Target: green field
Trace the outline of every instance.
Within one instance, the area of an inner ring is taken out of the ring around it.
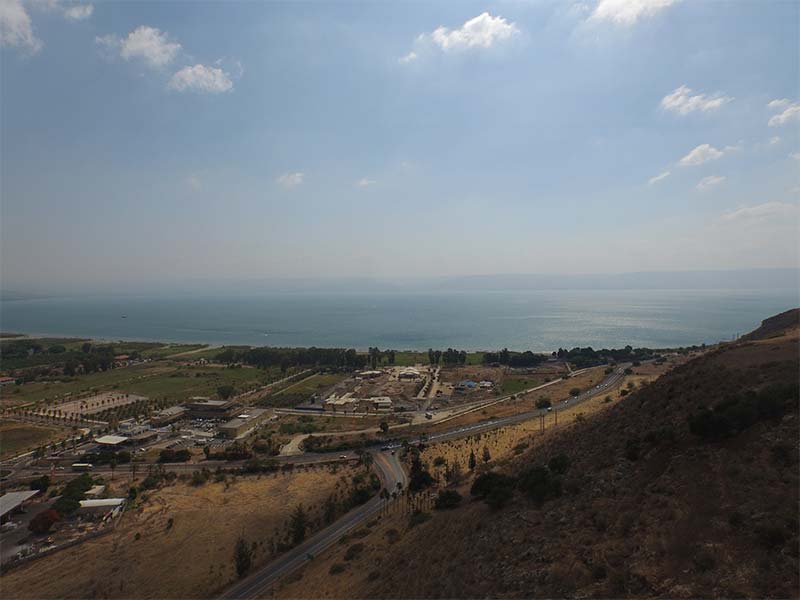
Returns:
[[[546,382],[544,377],[526,376],[528,377],[509,377],[502,380],[501,387],[502,394],[511,394],[518,393],[526,389],[538,386]]]
[[[334,385],[346,379],[347,375],[343,374],[316,374],[293,384],[283,389],[274,395],[279,396],[284,394],[310,396],[318,392]]]
[[[38,382],[0,388],[0,396],[6,405],[18,404],[63,398],[65,394],[75,395],[83,393],[117,390],[140,395],[153,399],[181,402],[192,396],[215,396],[217,388],[224,385],[232,385],[239,393],[284,377],[279,368],[267,370],[251,368],[190,367],[167,361],[163,361],[67,378],[58,382]]]
[[[407,351],[398,351],[395,355],[395,365],[400,366],[412,366],[416,364],[421,364],[425,365],[429,364],[428,354],[427,351],[423,352]],[[466,365],[478,365],[482,364],[483,352],[468,352]]]

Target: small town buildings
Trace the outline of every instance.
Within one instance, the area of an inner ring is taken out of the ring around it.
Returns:
[[[106,498],[104,499],[88,499],[80,501],[79,514],[97,519],[100,518],[104,519],[115,516],[121,512],[127,499],[123,498]]]
[[[421,378],[421,374],[419,370],[413,367],[407,367],[400,370],[398,374],[398,380],[413,380]]]
[[[185,417],[187,412],[185,408],[181,406],[174,406],[162,410],[158,412],[150,418],[151,425],[157,427],[161,427],[175,422]]]
[[[381,376],[384,372],[377,370],[369,370],[363,371],[358,373],[357,376],[363,379],[373,379]]]
[[[158,432],[154,430],[145,430],[133,435],[129,439],[130,443],[137,446],[143,445],[148,443],[156,441],[158,438]]]
[[[120,446],[128,442],[130,438],[121,436],[113,435],[105,435],[95,439],[94,441],[101,446],[109,448],[115,448]]]
[[[492,388],[494,382],[486,380],[483,380],[479,382],[478,386],[483,389],[488,389]]]
[[[231,419],[239,409],[238,403],[232,400],[214,400],[203,397],[192,397],[185,405],[188,416],[192,418],[213,419]]]
[[[392,402],[391,398],[383,396],[385,397],[375,397],[368,399],[368,402],[371,402],[375,411],[378,412],[392,412]]]
[[[0,378],[0,386],[11,385],[15,383],[16,379],[12,377],[4,376]]]
[[[245,436],[249,434],[269,417],[269,411],[265,409],[250,408],[233,419],[218,427],[220,436],[230,439],[236,439]]]
[[[357,398],[353,398],[350,393],[348,393],[338,398],[335,394],[329,397],[324,403],[324,410],[334,412],[355,412],[359,401]]]

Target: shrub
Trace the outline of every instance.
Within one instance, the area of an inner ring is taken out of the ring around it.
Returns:
[[[523,491],[536,503],[540,504],[549,499],[560,496],[562,492],[561,480],[546,467],[533,467],[522,474],[519,480],[519,488]]]
[[[36,534],[43,534],[48,532],[51,528],[60,518],[59,513],[53,509],[49,509],[36,514],[29,523],[28,528],[30,531]]]
[[[471,495],[484,500],[492,509],[498,509],[505,505],[513,496],[513,491],[517,481],[512,477],[496,472],[488,472],[477,477],[470,490]]]
[[[356,543],[349,547],[345,553],[343,557],[345,561],[350,561],[358,557],[364,549],[364,543]]]
[[[456,490],[442,490],[439,494],[435,501],[434,507],[439,510],[454,509],[461,503],[462,497]]]
[[[339,563],[335,563],[330,567],[329,572],[330,575],[334,575],[339,574],[345,571],[346,567],[344,564]]]
[[[31,481],[29,486],[31,490],[38,490],[43,492],[47,490],[50,484],[50,479],[48,475],[44,475],[40,477]]]
[[[551,401],[547,398],[542,397],[544,398],[540,398],[536,401],[535,405],[537,409],[545,409],[551,407],[552,405]]]
[[[570,466],[570,461],[568,457],[564,453],[560,453],[552,458],[548,461],[548,469],[554,473],[563,475],[567,472]]]

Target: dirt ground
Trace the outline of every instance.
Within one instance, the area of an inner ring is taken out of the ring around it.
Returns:
[[[284,536],[291,511],[300,503],[309,508],[312,521],[321,520],[322,501],[344,485],[343,478],[351,478],[355,470],[341,467],[335,473],[327,466],[312,469],[258,476],[239,477],[235,482],[229,475],[227,482],[209,482],[199,488],[180,482],[149,493],[149,497],[125,513],[114,532],[40,559],[13,570],[0,579],[0,590],[5,598],[193,598],[212,597],[235,578],[234,547],[240,536],[255,547],[255,566],[269,560],[270,543]],[[117,479],[116,486],[126,489],[130,482]]]
[[[0,456],[4,458],[14,456],[23,452],[33,450],[42,445],[49,443],[53,440],[61,438],[67,430],[55,427],[36,426],[18,422],[7,421],[0,424]]]

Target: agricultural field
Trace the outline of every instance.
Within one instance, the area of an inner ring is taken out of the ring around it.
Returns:
[[[50,443],[53,439],[60,439],[67,432],[66,428],[37,426],[11,421],[0,422],[0,458],[5,459],[35,449],[40,446]]]
[[[228,476],[198,485],[178,481],[155,491],[141,492],[134,508],[129,508],[113,532],[37,560],[3,575],[2,584],[4,595],[15,598],[171,598],[213,598],[235,578],[234,549],[241,536],[253,551],[254,567],[269,560],[276,545],[287,540],[289,515],[300,503],[308,511],[312,531],[322,526],[325,500],[329,497],[343,498],[348,495],[353,476],[364,468],[320,466],[257,476]],[[132,482],[118,477],[112,493],[125,495]],[[133,483],[141,487],[141,479]]]
[[[154,362],[71,377],[66,377],[58,381],[31,382],[20,386],[6,386],[0,389],[0,399],[4,408],[22,405],[29,406],[44,401],[51,403],[67,400],[77,396],[111,392],[134,394],[173,404],[184,401],[191,396],[215,396],[219,386],[230,385],[239,393],[264,385],[283,377],[279,369],[262,370],[248,367],[236,368],[224,368],[209,366],[183,366],[179,363],[167,361]]]

